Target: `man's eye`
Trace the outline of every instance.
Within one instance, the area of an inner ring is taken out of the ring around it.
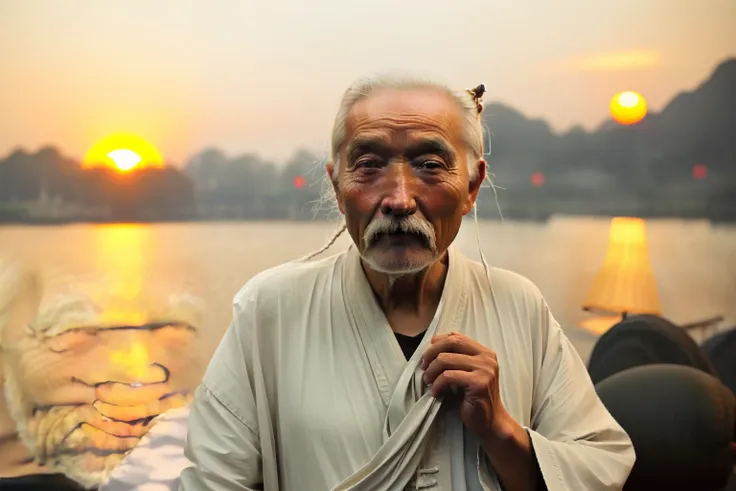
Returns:
[[[355,163],[356,167],[361,168],[376,168],[380,166],[380,161],[374,158],[363,158],[365,159],[360,159]]]
[[[434,160],[426,160],[424,161],[420,161],[417,165],[420,169],[433,170],[441,169],[442,165],[440,162]]]

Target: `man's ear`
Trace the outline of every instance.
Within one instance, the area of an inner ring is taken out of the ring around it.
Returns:
[[[482,159],[477,162],[477,164],[475,176],[471,176],[469,180],[469,191],[467,201],[463,209],[463,215],[465,215],[471,211],[476,201],[482,184],[486,177],[486,161]]]
[[[326,173],[329,180],[333,188],[340,213],[344,214],[344,207],[342,197],[340,192],[338,180],[338,176],[334,173],[335,169],[333,161],[328,161],[325,166]]]

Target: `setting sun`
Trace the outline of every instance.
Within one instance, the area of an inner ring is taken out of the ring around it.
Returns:
[[[131,170],[142,161],[141,157],[134,151],[127,149],[117,149],[108,153],[107,155],[114,163],[117,168],[122,171],[127,171]]]
[[[638,93],[631,91],[626,91],[616,94],[612,99],[610,105],[610,112],[614,120],[623,125],[631,125],[640,122],[647,115],[647,105],[645,99]]]
[[[130,134],[114,134],[100,140],[87,152],[82,165],[88,167],[111,167],[122,172],[127,172],[137,168],[152,167],[162,167],[164,164],[162,156],[152,144],[140,137]]]

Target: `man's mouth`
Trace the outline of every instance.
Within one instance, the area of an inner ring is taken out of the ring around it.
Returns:
[[[408,246],[415,245],[420,245],[424,247],[428,246],[426,238],[420,234],[397,231],[398,232],[386,233],[382,233],[377,236],[374,243],[378,243],[382,242],[394,245]]]

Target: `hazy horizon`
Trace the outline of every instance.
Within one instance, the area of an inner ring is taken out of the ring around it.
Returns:
[[[543,118],[559,133],[579,124],[591,130],[607,119],[609,97],[624,89],[643,93],[653,111],[658,111],[679,92],[697,87],[722,60],[736,55],[736,38],[731,30],[736,17],[734,0],[651,0],[643,5],[633,0],[602,1],[562,0],[552,5],[527,5],[477,0],[374,1],[354,7],[346,2],[324,0],[307,4],[290,0],[261,4],[249,1],[215,0],[208,2],[161,0],[157,2],[23,0],[0,5],[0,41],[4,47],[0,62],[4,75],[0,84],[0,156],[19,146],[32,150],[48,143],[79,159],[100,137],[119,132],[133,132],[152,142],[169,161],[180,162],[206,147],[215,146],[231,154],[250,152],[281,162],[301,146],[318,152],[326,148],[335,107],[343,90],[356,76],[398,69],[432,75],[460,88],[484,82],[488,89],[487,101],[506,103],[530,117]]]

